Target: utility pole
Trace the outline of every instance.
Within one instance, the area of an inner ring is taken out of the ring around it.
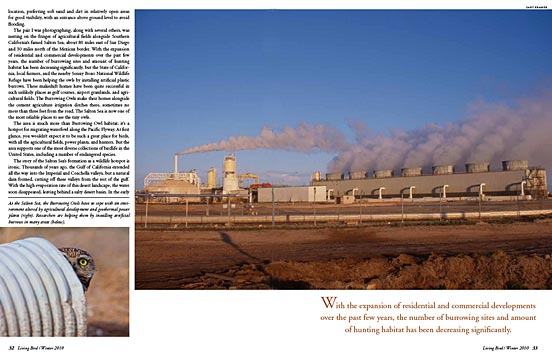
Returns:
[[[145,217],[144,228],[147,228],[148,212],[149,199],[149,195],[147,196],[146,197],[146,204]]]
[[[442,200],[443,192],[440,192],[439,195],[439,209],[440,217],[440,221],[442,221]]]
[[[483,186],[487,185],[485,183],[481,183],[479,186],[479,219],[480,223],[482,219],[481,214],[481,208],[483,196]]]
[[[186,215],[185,228],[188,228],[188,199],[186,199]]]
[[[403,225],[404,221],[404,204],[403,197],[404,193],[402,189],[401,191],[401,222]]]
[[[314,187],[314,198],[313,206],[314,222],[314,226],[316,226],[316,187]]]
[[[360,194],[359,201],[359,224],[362,224],[362,197]]]
[[[230,226],[231,222],[231,200],[229,196],[227,201],[228,213],[228,226]]]
[[[478,203],[479,211],[479,220],[481,223],[481,206],[482,196],[480,192]]]
[[[275,202],[274,193],[274,189],[272,186],[271,190],[272,198],[272,227],[276,226],[275,225]]]

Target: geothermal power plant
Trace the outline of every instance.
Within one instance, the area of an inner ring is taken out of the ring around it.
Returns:
[[[312,184],[316,186],[326,186],[329,198],[334,198],[338,200],[358,198],[382,199],[403,198],[436,198],[459,199],[473,197],[480,197],[488,199],[507,199],[513,197],[527,199],[545,198],[548,194],[545,169],[540,167],[530,167],[527,160],[502,161],[502,171],[491,171],[489,162],[465,163],[465,171],[457,172],[453,165],[434,165],[431,172],[425,173],[421,167],[414,167],[382,170],[349,172],[346,180],[344,173],[327,173],[323,179],[321,173],[315,173]]]
[[[366,202],[374,201],[419,200],[460,200],[477,198],[484,200],[523,200],[542,199],[548,197],[548,192],[545,167],[530,167],[528,160],[510,160],[502,161],[502,170],[490,170],[491,164],[487,162],[466,163],[460,172],[454,165],[435,165],[426,173],[422,167],[412,167],[328,173],[315,172],[309,185],[301,186],[274,185],[269,182],[259,183],[259,177],[253,173],[239,173],[236,154],[230,154],[224,157],[221,176],[217,175],[217,169],[213,166],[207,173],[207,182],[202,184],[199,176],[195,170],[179,172],[178,153],[174,158],[174,172],[148,174],[144,181],[144,192],[159,195],[158,199],[168,203],[183,202],[204,202],[208,199],[215,201],[224,195],[235,195],[233,199],[240,199],[252,202],[323,202],[349,204],[359,200]]]

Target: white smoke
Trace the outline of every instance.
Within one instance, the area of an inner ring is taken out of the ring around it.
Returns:
[[[327,166],[328,172],[341,172],[384,169],[396,169],[404,167],[422,167],[429,168],[433,165],[455,165],[458,171],[468,162],[488,162],[496,167],[503,160],[528,159],[531,166],[552,167],[552,157],[549,147],[552,134],[552,90],[537,96],[520,100],[515,105],[476,103],[469,107],[467,118],[461,121],[438,125],[432,124],[414,130],[406,131],[395,130],[388,134],[372,134],[367,125],[362,121],[348,122],[349,126],[355,133],[354,143],[347,142],[344,135],[331,126],[315,125],[304,123],[295,128],[285,127],[279,133],[264,126],[259,136],[243,136],[231,137],[226,140],[195,147],[179,152],[179,155],[210,151],[235,151],[262,148],[287,150],[307,153],[318,152],[328,152],[337,154]]]
[[[328,165],[328,171],[335,172],[381,169],[392,169],[406,167],[430,167],[434,165],[454,165],[458,168],[469,162],[488,162],[495,165],[504,160],[527,159],[530,165],[552,167],[552,155],[548,148],[552,133],[552,90],[539,96],[518,101],[514,106],[479,103],[472,105],[469,109],[467,118],[461,122],[439,125],[431,124],[415,130],[407,131],[396,131],[388,135],[373,135],[360,123],[355,123],[350,127],[362,129],[362,135],[357,133],[356,142],[338,154]]]
[[[176,153],[180,155],[210,151],[231,151],[248,150],[262,148],[277,149],[307,153],[318,152],[339,152],[346,149],[348,145],[344,135],[331,126],[318,125],[314,125],[306,123],[301,123],[298,127],[293,128],[285,126],[281,132],[277,132],[267,127],[263,127],[259,136],[244,136],[230,137],[226,140],[221,141],[195,147]]]

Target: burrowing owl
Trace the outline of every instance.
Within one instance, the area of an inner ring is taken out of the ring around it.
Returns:
[[[58,248],[63,253],[70,263],[75,271],[79,279],[83,286],[85,293],[89,286],[91,280],[95,272],[95,264],[93,259],[91,255],[87,252],[81,249],[77,248]]]

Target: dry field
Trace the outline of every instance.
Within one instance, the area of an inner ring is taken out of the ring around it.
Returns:
[[[40,237],[45,238],[58,247],[76,247],[84,249],[93,256],[97,270],[86,293],[88,320],[88,336],[129,336],[129,234],[127,228],[0,228],[0,244],[29,237]]]
[[[447,225],[424,224],[403,226],[380,225],[348,228],[288,229],[263,229],[247,230],[241,229],[215,230],[145,230],[136,228],[136,289],[143,289],[524,289],[552,289],[552,219],[543,219],[530,222],[453,224]]]

